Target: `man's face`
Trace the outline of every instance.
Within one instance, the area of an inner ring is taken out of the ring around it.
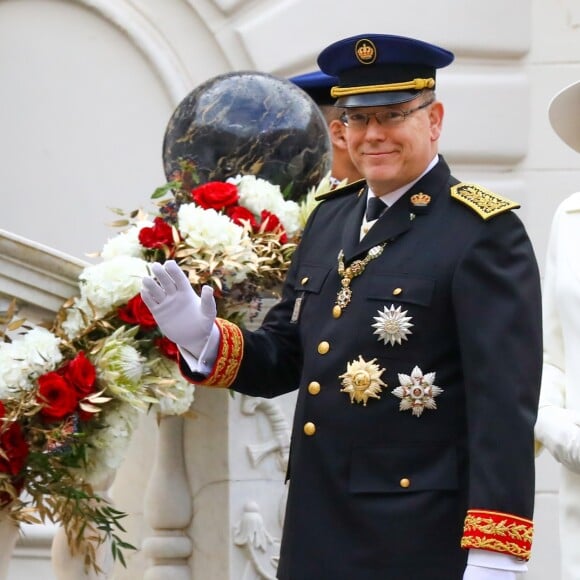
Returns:
[[[346,109],[347,120],[346,137],[351,158],[374,192],[379,195],[388,193],[414,180],[424,171],[437,152],[437,142],[440,135],[444,107],[437,101],[430,102],[431,96],[421,95],[411,102],[388,106],[353,108]],[[389,118],[394,112],[396,118]],[[397,113],[404,113],[397,118]]]

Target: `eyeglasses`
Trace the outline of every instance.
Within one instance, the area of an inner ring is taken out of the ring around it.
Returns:
[[[375,111],[371,113],[367,113],[358,111],[346,111],[341,115],[340,120],[345,126],[355,130],[363,130],[367,127],[371,117],[374,117],[379,125],[384,126],[392,126],[400,124],[411,114],[427,107],[433,103],[436,99],[431,99],[414,108],[406,110],[395,110]]]

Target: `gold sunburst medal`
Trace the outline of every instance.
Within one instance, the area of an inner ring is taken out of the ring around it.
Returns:
[[[342,380],[342,388],[340,392],[344,392],[349,394],[351,403],[361,403],[366,406],[369,398],[381,399],[379,393],[382,392],[382,388],[388,386],[380,378],[385,370],[375,364],[376,359],[367,362],[359,354],[359,358],[347,364],[347,371],[338,377]]]

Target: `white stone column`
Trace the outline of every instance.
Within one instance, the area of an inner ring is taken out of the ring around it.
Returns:
[[[154,532],[143,541],[143,549],[150,562],[144,575],[145,580],[191,580],[191,575],[188,560],[192,553],[192,543],[187,533],[192,516],[192,500],[185,470],[183,428],[184,418],[175,416],[158,416],[159,429],[157,449],[150,478],[147,484],[144,509],[145,519]]]
[[[191,562],[192,578],[199,580],[274,580],[276,572],[286,497],[285,474],[288,457],[291,419],[294,408],[295,395],[291,394],[271,400],[243,396],[219,389],[197,388],[194,406],[195,418],[186,421],[184,437],[187,471],[192,493],[194,517],[190,529],[195,551]]]

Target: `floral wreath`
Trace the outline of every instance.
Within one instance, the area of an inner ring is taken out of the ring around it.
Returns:
[[[141,279],[149,273],[149,263],[175,259],[196,289],[207,283],[214,288],[219,316],[244,326],[259,313],[263,292],[277,294],[317,195],[331,189],[329,175],[299,202],[286,200],[279,187],[250,174],[199,185],[193,165],[184,163],[172,180],[151,195],[159,210],[152,220],[139,209],[112,224],[123,229],[103,245],[99,263],[87,266],[79,275],[79,293],[64,303],[51,323],[34,326],[17,317],[16,302],[11,305],[0,340],[0,504],[17,523],[55,522],[63,525],[71,552],[85,554],[86,566],[98,570],[96,547],[109,539],[114,557],[125,565],[123,550],[135,548],[121,538],[123,514],[96,493],[95,488],[121,465],[141,413],[151,410],[167,415],[186,414],[194,399],[194,388],[179,373],[176,345],[163,336],[140,296]],[[97,533],[86,534],[87,527]]]

